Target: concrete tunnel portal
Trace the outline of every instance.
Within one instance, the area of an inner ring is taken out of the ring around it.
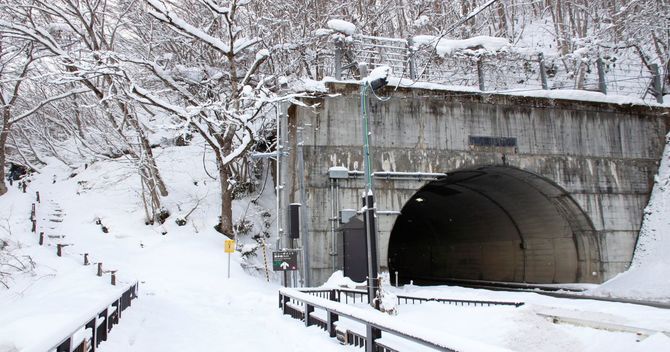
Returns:
[[[542,177],[519,169],[501,166],[492,166],[454,172],[443,178],[430,182],[416,192],[405,204],[391,231],[388,253],[388,268],[391,273],[397,271],[401,282],[436,283],[451,279],[538,283],[558,283],[601,282],[600,258],[596,233],[589,218],[573,199],[561,187]]]

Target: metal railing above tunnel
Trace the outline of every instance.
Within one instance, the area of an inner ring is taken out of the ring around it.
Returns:
[[[359,79],[366,75],[366,70],[381,66],[389,66],[392,75],[410,82],[425,82],[479,89],[483,92],[504,91],[569,90],[573,89],[636,97],[643,99],[651,98],[663,104],[662,76],[658,64],[642,65],[637,62],[623,62],[606,55],[590,56],[546,54],[539,52],[529,53],[525,50],[514,50],[513,45],[504,50],[480,51],[466,48],[441,55],[436,52],[438,39],[426,42],[418,42],[413,39],[392,38],[353,34],[350,40],[344,42],[337,36],[331,41],[332,51],[330,55],[323,55],[322,62],[318,64],[325,74],[333,76],[338,80]]]

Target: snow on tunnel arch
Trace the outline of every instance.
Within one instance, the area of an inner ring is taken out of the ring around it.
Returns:
[[[547,283],[601,282],[600,257],[596,233],[590,220],[567,192],[552,182],[537,175],[511,167],[492,166],[454,172],[419,189],[404,206],[391,232],[388,254],[390,272],[398,271],[403,282],[431,283],[451,279],[466,279],[516,282]]]

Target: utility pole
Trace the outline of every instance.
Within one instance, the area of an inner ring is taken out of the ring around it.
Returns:
[[[364,79],[362,80],[360,90],[361,117],[363,138],[363,153],[365,173],[365,194],[363,195],[364,203],[364,220],[367,248],[367,265],[368,277],[367,279],[368,303],[376,309],[379,309],[379,302],[376,298],[379,287],[376,230],[376,220],[374,198],[372,186],[372,181],[370,155],[370,137],[368,111],[368,100],[367,93],[368,89],[374,90],[382,87],[386,85],[387,81],[386,77],[381,77],[371,81]]]

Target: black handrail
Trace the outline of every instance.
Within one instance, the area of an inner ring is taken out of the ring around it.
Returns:
[[[414,303],[435,302],[453,305],[470,306],[497,306],[501,305],[506,306],[512,306],[519,307],[525,304],[524,302],[516,302],[494,301],[470,300],[453,299],[433,298],[428,298],[409,296],[404,296],[398,295],[397,297],[399,305],[403,302],[401,302],[403,299],[406,305],[410,300],[414,305]]]
[[[116,299],[104,307],[106,308],[96,314],[52,347],[48,351],[65,352],[76,351],[86,352],[88,351],[95,352],[100,342],[107,340],[107,336],[114,324],[118,324],[122,311],[131,306],[132,301],[137,297],[138,283],[136,282],[125,291]],[[91,334],[90,338],[81,335],[79,339],[72,339],[83,329],[91,329]],[[110,307],[114,308],[110,311]]]
[[[359,309],[354,307],[338,305],[340,291],[344,292],[351,291],[334,289],[326,290],[304,290],[304,292],[283,287],[279,292],[279,306],[284,314],[303,320],[306,326],[316,325],[326,330],[330,337],[336,337],[338,333],[335,324],[341,316],[365,325],[367,331],[362,342],[361,335],[348,330],[343,333],[347,336],[351,336],[353,341],[345,341],[348,343],[366,347],[367,352],[380,352],[397,351],[392,348],[375,341],[381,338],[383,331],[399,337],[436,350],[455,352],[457,347],[450,347],[433,339],[435,337],[423,336],[415,331],[410,333],[401,331],[395,324],[386,322],[382,319],[362,317],[366,314],[357,315],[346,310]],[[472,341],[472,350],[480,350],[484,348],[491,351],[506,351],[505,349]],[[316,307],[326,311],[326,320],[317,317],[312,314]],[[329,292],[329,298],[319,297],[325,293]]]

